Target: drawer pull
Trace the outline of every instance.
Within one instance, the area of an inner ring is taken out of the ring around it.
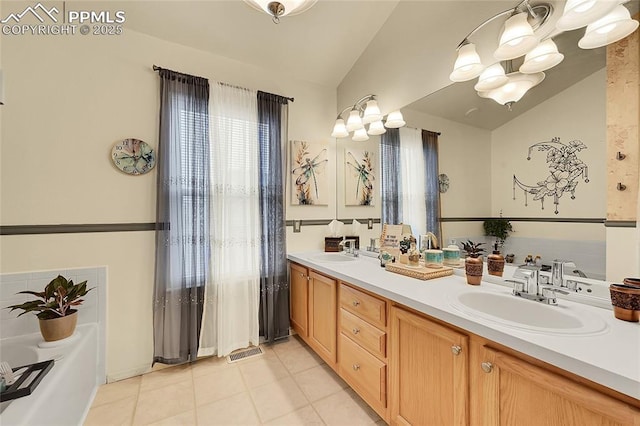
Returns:
[[[358,371],[360,369],[360,365],[358,364],[353,364],[353,366],[352,367],[354,371]]]
[[[360,331],[361,330],[357,328],[353,328],[352,333],[353,331],[353,334],[357,335]]]
[[[493,369],[493,364],[489,362],[482,362],[481,365],[482,370],[486,373],[491,373]]]
[[[360,305],[360,302],[358,300],[354,300],[352,303],[354,307],[356,307]]]
[[[458,355],[462,352],[462,348],[458,345],[455,345],[451,347],[451,350],[454,355]]]

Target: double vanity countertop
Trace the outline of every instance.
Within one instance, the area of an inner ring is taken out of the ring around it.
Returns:
[[[456,275],[424,281],[389,272],[380,267],[377,259],[362,256],[351,261],[324,261],[322,252],[288,253],[289,260],[351,284],[450,324],[523,353],[627,395],[640,400],[640,325],[615,319],[613,311],[566,300],[558,300],[558,306],[549,306],[513,297],[508,287],[483,281],[480,286],[468,285],[464,277]],[[565,312],[569,317],[584,319],[589,325],[585,331],[573,333],[570,328],[547,329],[523,326],[495,317],[488,313],[467,309],[459,302],[473,293],[481,293],[491,298],[509,304],[513,303],[516,309],[531,307],[522,303],[539,305],[542,316],[552,317],[557,313],[559,318],[563,318]]]

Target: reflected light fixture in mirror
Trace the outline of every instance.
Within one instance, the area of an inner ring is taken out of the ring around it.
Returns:
[[[393,111],[388,115],[385,123],[382,121],[384,117],[380,110],[374,95],[366,95],[351,106],[348,107],[338,114],[331,136],[338,138],[345,138],[353,131],[353,141],[365,141],[369,139],[369,135],[380,135],[386,132],[386,128],[397,128],[405,125],[402,115],[400,111]],[[349,114],[346,125],[343,116],[349,110]],[[367,123],[369,127],[366,130]]]
[[[243,0],[249,5],[258,10],[263,11],[271,15],[274,23],[278,24],[281,17],[302,13],[312,7],[318,0],[282,0],[278,1],[266,0]]]
[[[450,80],[454,82],[467,81],[479,76],[478,82],[475,87],[480,97],[488,97],[511,109],[512,104],[522,98],[528,90],[537,85],[545,78],[543,72],[559,64],[564,57],[550,37],[540,42],[535,32],[546,23],[554,11],[553,5],[546,3],[531,5],[529,0],[523,0],[515,7],[499,13],[481,23],[467,35],[457,47],[458,54]],[[590,49],[604,46],[619,40],[633,33],[638,27],[638,22],[632,19],[627,8],[623,4],[628,0],[567,0],[562,16],[557,21],[553,34],[557,35],[569,29],[575,29],[587,26],[586,32],[578,44],[582,49]],[[509,72],[503,79],[500,64],[493,64],[485,69],[475,49],[475,45],[469,40],[474,34],[491,22],[504,16],[509,16],[503,26],[499,41],[499,46],[493,54],[496,59],[510,61],[524,55],[524,61],[518,72]]]

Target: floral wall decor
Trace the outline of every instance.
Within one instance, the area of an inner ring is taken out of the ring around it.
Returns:
[[[529,147],[527,160],[531,160],[532,151],[547,152],[546,162],[549,170],[547,177],[533,185],[524,184],[513,174],[513,199],[516,200],[516,187],[523,190],[525,198],[525,206],[528,206],[528,195],[532,195],[534,200],[540,200],[542,210],[544,210],[544,201],[546,197],[552,197],[555,208],[554,214],[559,214],[558,207],[561,197],[566,193],[571,193],[571,199],[575,199],[576,188],[581,178],[588,184],[588,166],[577,157],[581,150],[588,148],[579,140],[574,140],[566,144],[562,143],[558,137],[554,137],[551,141],[537,143]]]
[[[345,204],[348,206],[373,206],[373,196],[374,198],[373,184],[375,180],[374,159],[374,152],[363,150],[347,149],[345,152]]]
[[[290,171],[291,175],[292,205],[328,205],[328,188],[326,168],[328,162],[327,155],[327,143],[311,143],[303,141],[291,141]]]

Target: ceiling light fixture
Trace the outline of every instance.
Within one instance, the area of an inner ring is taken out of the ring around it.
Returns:
[[[256,9],[267,13],[272,16],[273,22],[277,24],[280,22],[280,18],[285,16],[299,14],[311,8],[318,0],[283,0],[279,1],[263,0],[243,0]]]
[[[341,111],[338,115],[331,136],[338,138],[345,138],[352,132],[354,132],[352,140],[357,141],[364,141],[368,140],[370,135],[379,135],[385,133],[387,128],[398,128],[406,125],[400,111],[394,111],[389,114],[385,122],[382,121],[384,117],[380,110],[374,95],[369,94],[365,96],[352,105]],[[350,112],[345,125],[344,114],[348,111]],[[366,130],[367,123],[369,127]]]
[[[479,77],[475,89],[481,97],[490,98],[510,109],[514,103],[521,99],[527,91],[544,80],[545,76],[543,72],[559,64],[565,58],[551,38],[541,41],[535,32],[547,22],[554,11],[553,6],[548,3],[531,4],[529,0],[522,0],[517,6],[494,15],[473,29],[459,44],[457,48],[458,54],[450,78],[453,82],[467,81]],[[584,37],[578,43],[579,47],[586,49],[601,47],[619,40],[633,33],[640,24],[632,19],[627,8],[622,5],[629,0],[567,0],[562,16],[557,21],[554,36],[564,31],[587,26]],[[495,63],[485,68],[474,44],[469,40],[473,35],[492,21],[508,16],[503,25],[498,47],[493,54],[494,58],[506,62],[508,68],[506,76],[502,63]],[[511,70],[512,60],[525,55],[524,61],[517,73]]]

